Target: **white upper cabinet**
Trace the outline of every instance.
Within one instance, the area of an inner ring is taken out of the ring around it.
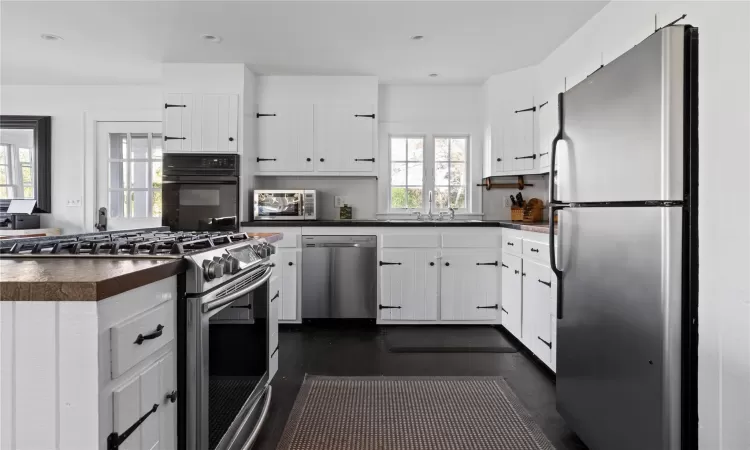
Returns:
[[[523,99],[516,102],[509,120],[508,138],[505,148],[505,155],[508,160],[504,166],[507,167],[512,164],[512,171],[529,171],[538,166],[537,161],[538,156],[536,153],[534,145],[534,121],[536,113],[533,97],[529,95],[528,99]]]
[[[239,94],[233,94],[167,93],[165,97],[163,125],[165,146],[165,152],[206,152],[237,153],[239,148]]]
[[[320,172],[374,172],[376,167],[374,151],[376,117],[373,105],[354,105],[348,106],[315,104],[314,109],[314,135],[315,169]]]
[[[314,169],[313,155],[313,105],[297,104],[279,104],[267,103],[259,105],[257,114],[258,128],[258,142],[257,171],[262,172],[310,172]]]

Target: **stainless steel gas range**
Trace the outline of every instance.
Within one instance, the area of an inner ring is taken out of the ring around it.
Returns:
[[[269,282],[274,271],[270,258],[276,249],[264,239],[255,239],[244,233],[224,232],[171,232],[163,228],[159,229],[84,234],[80,235],[0,241],[0,257],[45,258],[184,259],[187,271],[180,281],[184,298],[178,301],[178,418],[179,448],[194,450],[247,450],[253,445],[268,412],[271,396],[271,364],[278,356],[278,338],[275,332],[278,290],[270,291]]]

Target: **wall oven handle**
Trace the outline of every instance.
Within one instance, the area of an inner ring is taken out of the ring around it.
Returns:
[[[259,418],[256,424],[247,441],[241,448],[241,450],[250,450],[257,439],[260,433],[261,428],[266,420],[269,413],[272,393],[272,388],[269,384],[266,389],[266,396],[262,410]]]
[[[202,309],[203,313],[207,313],[230,303],[254,290],[267,281],[271,276],[272,272],[272,268],[266,265],[266,271],[259,279],[250,285],[228,296],[208,301],[202,305]]]

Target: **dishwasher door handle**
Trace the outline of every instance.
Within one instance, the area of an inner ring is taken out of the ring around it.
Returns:
[[[319,244],[315,246],[317,247],[332,248],[345,248],[360,247],[360,244],[356,243],[322,243],[324,244]]]

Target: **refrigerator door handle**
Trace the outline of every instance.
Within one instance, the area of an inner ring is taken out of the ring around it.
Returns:
[[[556,262],[555,239],[555,224],[554,219],[556,211],[561,210],[569,206],[569,205],[555,199],[555,184],[554,180],[556,163],[556,144],[564,139],[564,93],[558,93],[558,119],[559,127],[558,132],[553,140],[550,152],[549,208],[549,240],[550,262],[551,268],[557,279],[557,319],[563,319],[563,293],[562,272],[557,266]]]

